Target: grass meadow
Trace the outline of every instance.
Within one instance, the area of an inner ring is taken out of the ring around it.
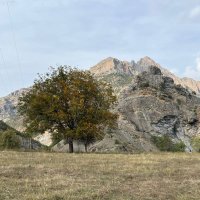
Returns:
[[[91,200],[95,199],[102,200],[142,200],[200,200],[200,154],[175,153],[139,154],[77,154],[57,153],[27,152],[2,151],[0,154],[0,200]]]

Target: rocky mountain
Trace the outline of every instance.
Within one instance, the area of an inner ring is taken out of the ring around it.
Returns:
[[[192,151],[191,138],[200,134],[200,98],[199,98],[183,87],[175,84],[173,79],[163,75],[158,67],[154,66],[149,66],[148,71],[143,71],[133,79],[131,83],[120,92],[118,99],[118,105],[116,108],[119,114],[118,127],[114,133],[108,134],[104,140],[94,145],[91,149],[95,151],[105,151],[103,150],[112,151],[113,149],[120,148],[129,151],[139,151],[143,150],[148,151],[155,151],[155,148],[151,142],[151,136],[157,136],[168,135],[175,143],[182,141],[186,146],[186,151]],[[118,141],[116,146],[115,141]]]
[[[180,78],[175,75],[165,68],[164,68],[159,64],[150,58],[146,56],[147,57],[141,58],[138,62],[132,61],[131,62],[125,61],[121,61],[115,58],[109,57],[100,62],[96,65],[90,68],[90,71],[96,76],[101,77],[105,77],[106,75],[113,74],[122,74],[128,76],[133,76],[138,75],[138,73],[149,70],[149,66],[155,66],[159,68],[163,74],[164,75],[170,77],[174,80],[175,84],[179,84],[186,88],[191,89],[189,90],[194,91],[198,94],[200,94],[200,81],[196,81],[190,78]]]
[[[137,62],[134,61],[128,62],[109,57],[91,68],[91,72],[99,79],[105,80],[113,86],[114,90],[118,96],[118,105],[116,109],[119,114],[118,127],[115,133],[109,134],[103,140],[91,147],[91,151],[143,151],[156,151],[155,147],[151,142],[151,137],[154,135],[158,136],[169,135],[175,143],[182,141],[186,146],[186,151],[192,151],[191,140],[196,135],[200,134],[199,115],[200,109],[200,100],[197,96],[200,91],[200,82],[187,78],[179,78],[166,69],[162,67],[157,63],[148,57],[144,57]]]
[[[19,90],[18,90],[9,94],[8,96],[0,98],[0,120],[4,121],[5,123],[19,131],[23,131],[24,128],[23,123],[22,117],[18,114],[16,107],[18,103],[18,100],[22,93],[23,93],[29,90],[24,88]]]
[[[118,97],[118,104],[114,110],[119,113],[118,126],[115,130],[110,130],[102,141],[97,142],[90,147],[90,151],[98,151],[119,152],[126,151],[130,152],[153,151],[158,151],[157,147],[152,143],[151,136],[157,136],[168,135],[174,143],[183,142],[186,146],[186,151],[192,151],[191,140],[193,137],[200,134],[200,98],[198,97],[200,90],[200,82],[187,78],[179,78],[148,57],[144,57],[137,62],[133,61],[121,61],[115,58],[109,57],[91,68],[90,70],[96,78],[109,82],[113,87],[115,92]],[[22,119],[18,114],[15,107],[19,97],[26,89],[14,92],[6,97],[0,99],[0,120],[2,120],[19,130],[23,129]],[[37,137],[37,140],[49,145],[51,142],[49,133]],[[62,151],[67,149],[67,144],[60,142],[53,149],[57,151]],[[77,149],[82,149],[81,145],[77,144]]]

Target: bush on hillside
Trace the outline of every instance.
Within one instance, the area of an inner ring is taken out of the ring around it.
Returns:
[[[19,138],[16,133],[15,131],[11,130],[6,130],[8,131],[1,132],[0,135],[0,148],[3,149],[15,149],[20,148],[20,142]]]
[[[185,147],[186,147],[184,143],[182,141],[177,143],[173,143],[173,142],[169,136],[167,135],[163,135],[165,136],[152,136],[152,141],[160,151],[178,152],[183,152],[185,151]]]
[[[193,147],[195,151],[200,152],[200,136],[197,136],[193,138],[192,141],[192,147]]]
[[[184,152],[186,147],[186,145],[181,141],[182,142],[175,143],[173,149],[174,152]]]

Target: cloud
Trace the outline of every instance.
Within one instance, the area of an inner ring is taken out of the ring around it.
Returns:
[[[200,57],[197,57],[196,60],[196,65],[195,67],[189,66],[186,67],[184,72],[183,75],[185,77],[190,77],[196,80],[200,80]]]
[[[200,17],[200,6],[198,6],[194,8],[190,11],[189,17],[192,19],[199,17]]]

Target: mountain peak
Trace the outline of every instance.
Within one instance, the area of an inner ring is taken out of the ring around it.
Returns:
[[[159,67],[161,66],[157,63],[151,58],[147,56],[146,56],[142,58],[136,63],[140,66],[145,67],[147,67],[153,65]]]
[[[112,57],[108,57],[104,59],[100,62],[104,61],[108,61],[119,60],[116,58]]]
[[[121,61],[116,58],[110,57],[108,57],[100,62],[94,66],[90,68],[90,70],[94,75],[99,76],[100,76],[112,73],[122,73],[130,75],[132,74],[133,68],[131,63],[127,61]]]

